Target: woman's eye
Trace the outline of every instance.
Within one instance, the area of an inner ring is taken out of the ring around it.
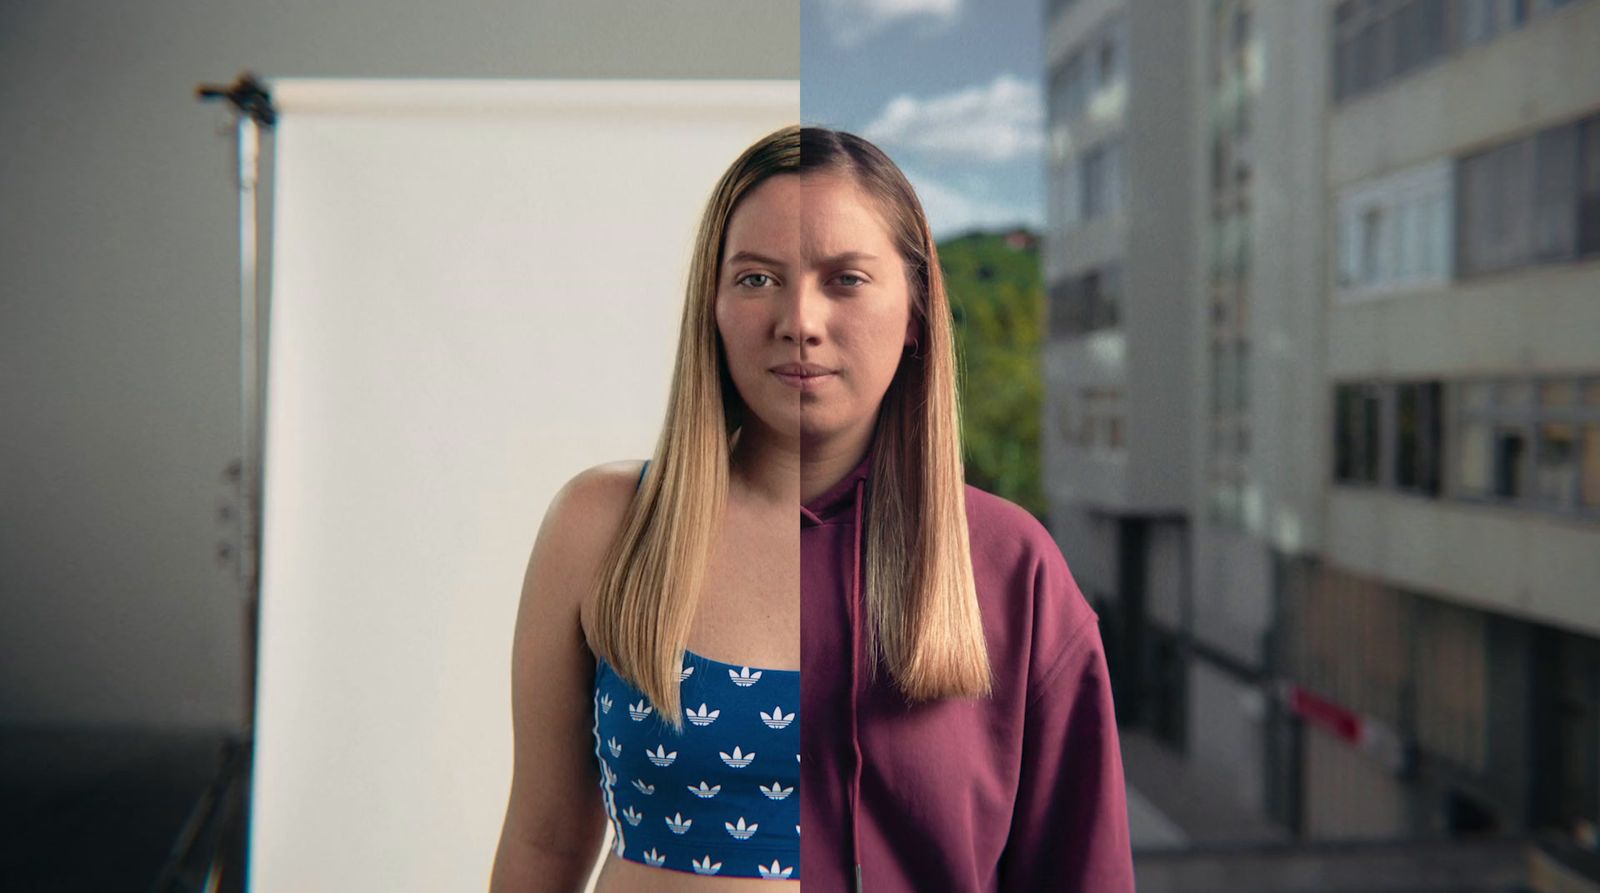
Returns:
[[[771,278],[767,274],[759,273],[750,273],[752,274],[747,274],[736,281],[736,284],[743,284],[748,280],[755,278],[766,280]],[[758,288],[761,286],[753,286]]]
[[[857,283],[864,284],[865,280],[864,278],[853,274],[846,273],[841,275],[838,279],[852,279],[857,281]]]

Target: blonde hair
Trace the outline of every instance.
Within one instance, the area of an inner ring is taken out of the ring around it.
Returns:
[[[677,352],[663,429],[640,487],[624,518],[619,535],[603,557],[593,597],[592,647],[657,707],[657,714],[681,732],[683,725],[679,675],[713,540],[726,502],[732,446],[747,410],[730,376],[714,316],[727,225],[740,201],[768,177],[799,170],[800,128],[792,124],[768,134],[745,150],[720,177],[702,213],[689,272]]]
[[[721,176],[702,214],[691,265],[665,424],[643,480],[602,563],[593,594],[592,648],[656,706],[658,715],[679,732],[683,727],[679,675],[711,547],[726,502],[732,447],[747,410],[733,382],[720,343],[714,310],[727,226],[739,201],[770,176],[787,173],[836,173],[848,176],[877,201],[905,262],[914,316],[921,324],[918,353],[905,355],[879,407],[864,524],[869,679],[881,660],[908,701],[989,696],[992,684],[967,535],[954,338],[937,252],[921,204],[901,171],[878,148],[851,134],[819,128],[789,126],[770,133],[744,151]]]
[[[960,439],[957,362],[949,304],[934,240],[919,199],[900,169],[877,147],[852,133],[808,126],[800,131],[801,172],[846,175],[875,201],[904,262],[911,295],[911,313],[920,325],[917,352],[906,353],[883,398],[878,417],[863,525],[869,679],[882,661],[907,700],[919,701],[950,697],[986,697],[992,692],[992,678],[970,553]]]

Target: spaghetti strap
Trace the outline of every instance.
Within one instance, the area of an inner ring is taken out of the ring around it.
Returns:
[[[636,484],[636,492],[642,484],[650,460],[646,459],[641,469],[639,480]]]

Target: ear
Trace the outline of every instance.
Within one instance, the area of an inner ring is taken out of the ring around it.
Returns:
[[[921,322],[914,313],[909,316],[904,340],[903,342],[905,347],[910,348],[914,343],[920,343],[923,339]]]

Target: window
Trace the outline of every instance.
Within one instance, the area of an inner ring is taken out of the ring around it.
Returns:
[[[1457,225],[1459,248],[1459,273],[1469,275],[1498,271],[1526,264],[1533,258],[1534,177],[1535,143],[1532,138],[1524,138],[1463,158],[1459,166]]]
[[[1496,34],[1498,27],[1495,15],[1495,8],[1502,0],[1459,0],[1458,12],[1459,40],[1464,47],[1488,41]]]
[[[1116,24],[1106,28],[1100,40],[1097,52],[1097,87],[1103,90],[1118,84],[1123,76],[1124,39],[1125,31],[1120,19]]]
[[[1433,496],[1439,494],[1441,385],[1437,382],[1400,383],[1396,387],[1395,423],[1395,485],[1398,489]]]
[[[1456,490],[1459,496],[1495,501],[1521,503],[1527,492],[1527,468],[1533,416],[1532,391],[1530,384],[1523,380],[1494,380],[1457,384],[1456,428],[1453,437],[1456,459]]]
[[[1577,208],[1573,200],[1578,191],[1578,126],[1574,124],[1547,129],[1536,136],[1534,178],[1533,238],[1534,257],[1541,260],[1572,258],[1576,254],[1577,228]]]
[[[1120,389],[1100,387],[1083,387],[1078,390],[1080,413],[1074,435],[1069,441],[1078,447],[1105,450],[1110,449],[1114,450],[1123,448],[1123,418],[1122,393]]]
[[[1122,178],[1121,149],[1120,142],[1112,140],[1098,145],[1086,151],[1082,157],[1080,171],[1081,175],[1080,192],[1082,199],[1082,218],[1088,220],[1110,215],[1121,210],[1123,200],[1121,182]]]
[[[1121,265],[1109,265],[1100,269],[1100,277],[1099,281],[1101,306],[1099,315],[1100,327],[1114,327],[1120,324],[1120,307],[1122,296]]]
[[[1251,18],[1250,10],[1241,4],[1234,9],[1232,19],[1232,50],[1236,53],[1243,52],[1250,38]]]
[[[1050,334],[1054,337],[1071,337],[1118,325],[1120,320],[1121,283],[1120,266],[1110,265],[1079,275],[1066,277],[1051,286],[1049,306]]]
[[[1234,345],[1233,379],[1230,383],[1234,393],[1233,404],[1236,410],[1243,412],[1249,409],[1249,341],[1238,340]]]
[[[1079,192],[1082,202],[1082,218],[1091,220],[1103,213],[1104,197],[1099,185],[1103,179],[1104,161],[1104,146],[1097,146],[1086,151],[1080,160],[1079,168],[1080,180]]]
[[[1333,31],[1335,43],[1332,55],[1334,70],[1332,79],[1335,103],[1354,94],[1354,73],[1356,69],[1354,53],[1354,42],[1348,37],[1349,29],[1349,22],[1355,14],[1355,0],[1344,0],[1335,7]]]
[[[1080,164],[1079,160],[1072,160],[1054,167],[1052,180],[1057,194],[1057,215],[1063,227],[1074,225],[1081,221],[1081,176],[1078,169]]]
[[[1343,301],[1398,290],[1422,288],[1442,284],[1449,279],[1450,261],[1449,222],[1452,199],[1452,182],[1449,161],[1441,161],[1410,168],[1344,189],[1339,200],[1339,234],[1338,283]]]
[[[1349,483],[1379,483],[1379,452],[1380,393],[1377,385],[1368,383],[1335,386],[1335,481]]]
[[[1594,115],[1578,124],[1578,173],[1577,252],[1582,255],[1600,253],[1600,115]]]
[[[1362,212],[1361,221],[1360,275],[1357,283],[1361,285],[1370,285],[1379,281],[1380,275],[1379,263],[1381,254],[1386,242],[1382,237],[1383,219],[1381,208],[1371,207]]]
[[[1079,63],[1078,54],[1073,54],[1064,62],[1055,66],[1050,74],[1050,116],[1053,123],[1070,123],[1075,114],[1073,107],[1075,86],[1073,80],[1081,75],[1074,69]]]
[[[1443,55],[1446,49],[1446,20],[1444,0],[1409,0],[1399,6],[1395,14],[1395,75],[1401,75],[1420,68]]]
[[[1050,81],[1050,110],[1053,123],[1070,124],[1080,116],[1086,107],[1090,91],[1089,78],[1092,74],[1084,51],[1080,48],[1072,51],[1066,59],[1052,70]]]
[[[1458,275],[1464,276],[1506,270],[1538,262],[1567,260],[1600,252],[1600,115],[1548,128],[1533,135],[1460,158],[1457,166],[1455,215]]]
[[[1069,121],[1075,120],[1082,112],[1086,104],[1088,93],[1086,79],[1086,64],[1081,50],[1075,50],[1068,58],[1065,68],[1064,120]]]
[[[1212,343],[1212,387],[1211,391],[1213,411],[1219,415],[1229,413],[1235,408],[1233,401],[1237,391],[1231,386],[1235,375],[1233,364],[1234,354],[1228,348],[1225,342],[1219,340]]]
[[[1333,7],[1331,59],[1334,67],[1331,83],[1336,104],[1421,70],[1452,52],[1456,47],[1465,48],[1492,40],[1502,33],[1523,27],[1533,14],[1545,15],[1567,0],[1543,0],[1536,11],[1530,0],[1344,0]]]
[[[1125,201],[1124,188],[1122,143],[1118,140],[1110,143],[1107,153],[1106,187],[1107,195],[1107,210],[1113,213],[1121,213]]]
[[[1532,489],[1536,506],[1563,512],[1591,511],[1600,506],[1600,379],[1590,380],[1558,378],[1540,381],[1537,385],[1534,423],[1535,435]]]
[[[1081,317],[1081,301],[1079,297],[1081,291],[1078,277],[1069,276],[1052,284],[1049,290],[1049,328],[1051,336],[1056,337],[1072,336],[1084,331],[1086,327]]]

